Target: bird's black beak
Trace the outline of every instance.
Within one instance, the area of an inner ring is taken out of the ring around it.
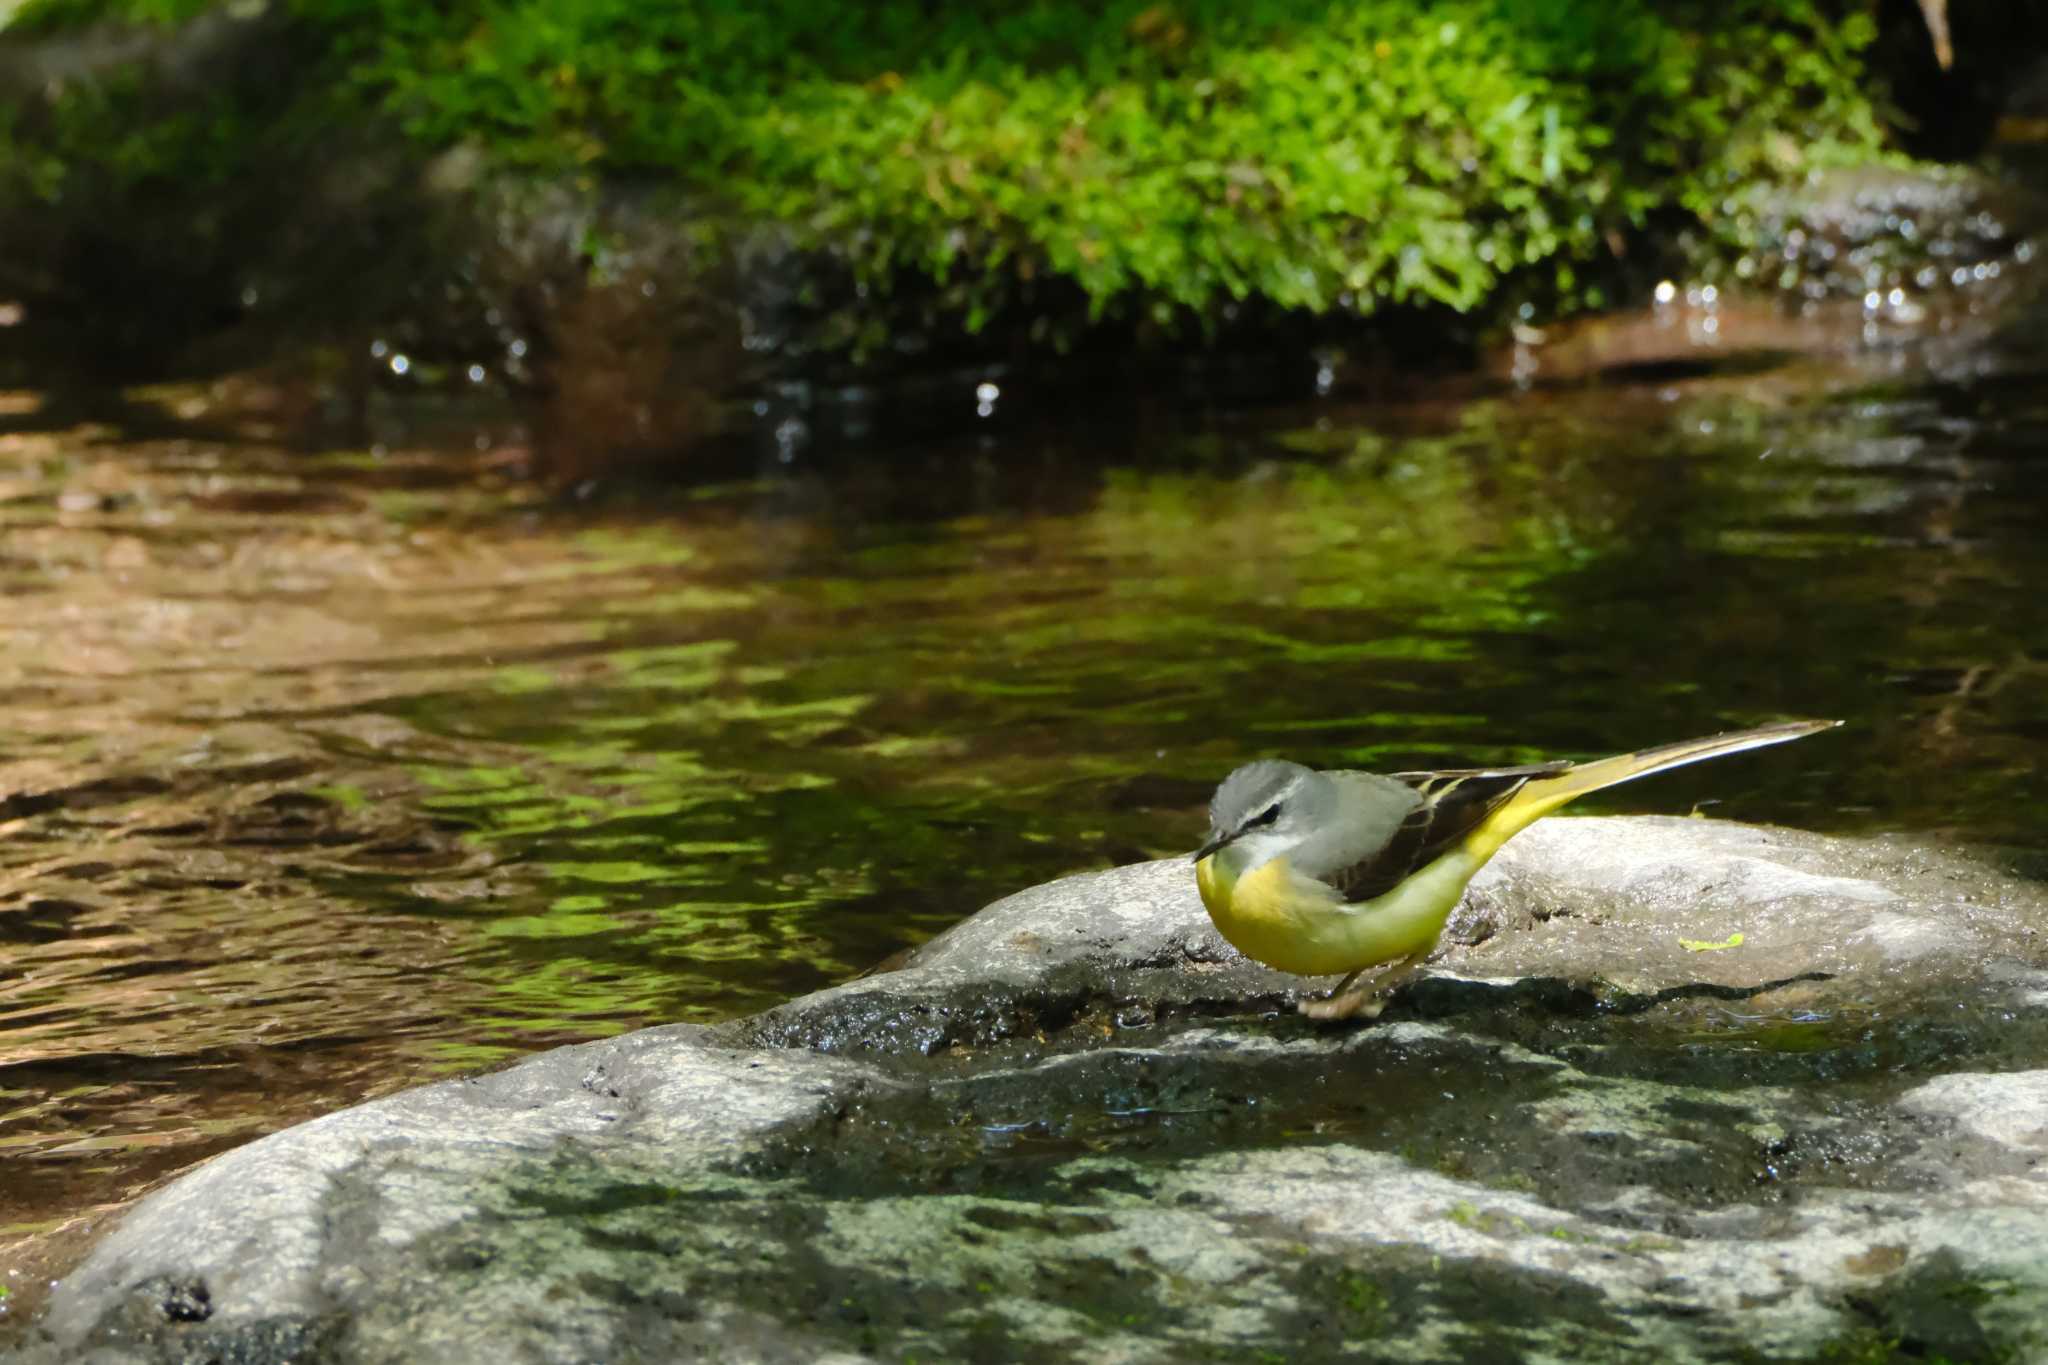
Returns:
[[[1192,861],[1198,863],[1234,841],[1240,831],[1227,834],[1218,835],[1212,838],[1192,856]]]

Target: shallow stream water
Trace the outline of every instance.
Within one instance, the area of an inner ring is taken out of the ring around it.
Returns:
[[[1247,756],[1390,768],[1587,756],[1784,716],[1841,716],[1845,731],[1604,795],[1596,809],[1691,811],[1833,831],[1905,829],[2025,850],[2040,843],[2048,704],[2048,352],[2038,309],[1995,337],[1806,360],[1750,356],[1614,383],[1406,403],[1323,403],[1140,421],[1115,415],[1021,421],[903,449],[827,452],[786,468],[574,502],[499,477],[468,449],[502,414],[444,414],[462,439],[310,454],[263,441],[203,389],[131,392],[109,420],[35,393],[0,394],[0,1204],[0,1282],[174,1168],[297,1119],[530,1050],[661,1022],[726,1019],[848,977],[1012,890],[1074,871],[1190,849],[1212,783]]]

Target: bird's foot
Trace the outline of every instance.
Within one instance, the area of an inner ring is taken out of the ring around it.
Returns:
[[[1397,960],[1365,985],[1354,985],[1367,969],[1361,969],[1346,976],[1328,996],[1318,999],[1304,999],[1297,1002],[1297,1009],[1303,1016],[1320,1021],[1340,1021],[1354,1018],[1377,1019],[1384,1009],[1393,987],[1416,970],[1427,957],[1428,949]]]
[[[1355,1018],[1376,1019],[1388,1002],[1376,992],[1360,990],[1316,999],[1303,999],[1297,1002],[1297,1010],[1304,1016],[1318,1021],[1333,1022]]]

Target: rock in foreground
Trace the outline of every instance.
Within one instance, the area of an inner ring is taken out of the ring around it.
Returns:
[[[999,902],[919,952],[908,965],[715,1030],[673,1026],[549,1053],[485,1078],[434,1085],[287,1130],[216,1159],[138,1205],[59,1289],[27,1353],[29,1360],[458,1361],[941,1359],[1728,1359],[2038,1358],[2048,1347],[2048,1069],[2048,896],[1981,863],[1901,841],[1846,842],[1699,820],[1546,821],[1514,841],[1472,890],[1445,955],[1372,1026],[1316,1028],[1287,1008],[1300,983],[1242,961],[1209,930],[1184,861],[1070,878]]]

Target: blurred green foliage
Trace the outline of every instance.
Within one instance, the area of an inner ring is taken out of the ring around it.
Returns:
[[[908,0],[648,3],[644,0],[419,4],[414,0],[280,0],[280,10],[323,56],[305,96],[391,119],[419,147],[477,146],[497,167],[602,180],[650,177],[686,189],[702,218],[744,231],[769,223],[875,292],[913,284],[974,328],[1050,280],[1078,285],[1092,312],[1169,324],[1211,322],[1238,299],[1315,312],[1370,313],[1387,304],[1477,308],[1511,280],[1564,304],[1600,304],[1601,267],[1621,242],[1663,217],[1709,218],[1734,188],[1876,153],[1884,137],[1860,55],[1875,35],[1868,10],[1804,0],[1195,0],[933,6]],[[172,120],[114,85],[71,90],[35,125],[0,116],[0,195],[57,197],[73,168],[219,176],[237,141],[232,102]],[[189,0],[32,0],[12,27],[45,32],[103,17],[166,23],[203,8]]]
[[[176,24],[192,19],[216,7],[211,0],[30,0],[17,6],[11,18],[0,14],[0,23],[11,31],[38,34],[56,33],[96,24]]]

